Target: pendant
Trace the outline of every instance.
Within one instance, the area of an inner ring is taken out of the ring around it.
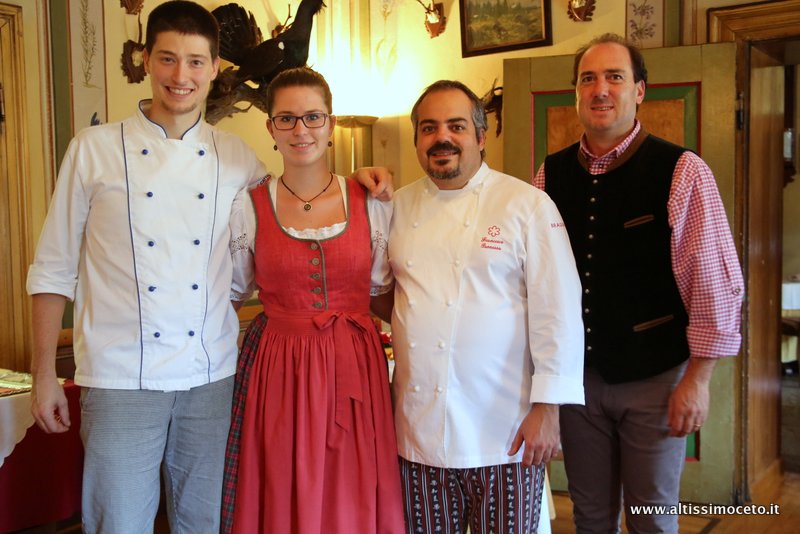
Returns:
[[[308,202],[307,202],[303,205],[303,209],[308,212],[309,211],[311,211],[312,207],[312,205]]]

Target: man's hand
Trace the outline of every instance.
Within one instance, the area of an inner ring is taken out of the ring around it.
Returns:
[[[683,437],[700,429],[708,416],[709,404],[709,384],[717,359],[690,358],[685,374],[673,391],[669,399],[668,410],[669,436]]]
[[[548,462],[559,453],[560,445],[559,406],[552,404],[535,403],[520,425],[508,453],[510,457],[518,452],[523,443],[525,444],[522,462],[524,468]]]
[[[351,178],[357,181],[369,191],[372,197],[377,198],[382,201],[387,201],[391,200],[393,192],[393,177],[389,170],[383,167],[364,167],[356,170]]]
[[[53,377],[41,378],[34,377],[32,392],[32,398],[31,411],[38,426],[46,433],[62,433],[68,431],[71,425],[67,399],[63,389],[54,375]]]

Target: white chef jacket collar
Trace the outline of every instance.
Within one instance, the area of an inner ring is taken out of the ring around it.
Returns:
[[[478,170],[462,188],[454,190],[441,190],[438,187],[429,176],[425,176],[426,184],[426,188],[429,194],[435,194],[439,193],[446,194],[448,193],[455,194],[466,191],[474,190],[482,186],[490,170],[486,162],[482,162]]]
[[[166,139],[168,135],[162,126],[148,118],[145,111],[149,109],[152,104],[152,99],[144,99],[139,102],[136,115],[139,125],[146,130]],[[201,141],[203,126],[204,122],[202,112],[195,123],[182,135],[181,140],[192,141]]]

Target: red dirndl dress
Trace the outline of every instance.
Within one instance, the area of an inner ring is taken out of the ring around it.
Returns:
[[[348,222],[343,232],[327,240],[305,240],[292,237],[278,225],[266,183],[252,191],[258,226],[255,242],[255,277],[264,311],[247,330],[235,382],[233,415],[226,459],[222,522],[222,532],[289,534],[339,533],[344,534],[405,533],[397,452],[385,355],[369,311],[370,269],[370,232],[365,193],[359,185],[348,180]]]

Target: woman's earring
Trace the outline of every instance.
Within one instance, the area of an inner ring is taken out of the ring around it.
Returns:
[[[274,145],[273,146],[273,150],[276,151],[278,150],[278,148],[276,144]]]
[[[332,141],[329,140],[327,144],[328,147],[332,147],[332,143],[333,145]]]

